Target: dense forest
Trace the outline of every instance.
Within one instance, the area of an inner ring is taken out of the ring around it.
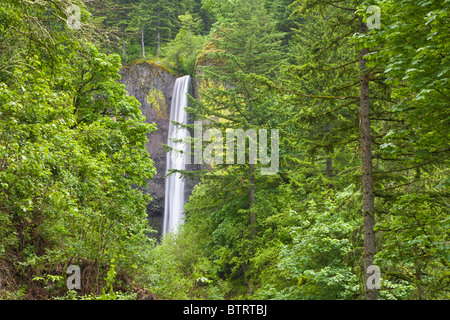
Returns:
[[[0,4],[0,299],[193,299],[328,300],[441,300],[450,298],[450,135],[450,0],[8,0]],[[158,239],[147,221],[146,205],[152,200],[143,190],[157,170],[145,146],[157,125],[146,123],[138,101],[118,82],[122,66],[151,62],[178,76],[189,75],[195,80],[197,96],[190,96],[189,115],[225,136],[227,129],[278,131],[279,142],[278,172],[263,175],[264,163],[250,160],[251,152],[247,147],[245,162],[239,165],[217,161],[185,175],[199,180],[185,206],[186,221],[175,232]],[[70,264],[80,268],[83,286],[70,289],[66,281]]]

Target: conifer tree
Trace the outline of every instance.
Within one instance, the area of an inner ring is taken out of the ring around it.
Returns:
[[[175,18],[173,13],[175,9],[174,2],[167,0],[142,0],[136,4],[131,14],[132,20],[129,30],[137,31],[139,35],[142,49],[142,55],[145,60],[145,45],[156,45],[156,54],[159,58],[162,44],[170,40],[171,31],[174,26],[173,22]],[[145,41],[148,36],[151,40],[149,41]]]
[[[283,34],[276,31],[276,23],[267,12],[262,2],[257,0],[242,0],[233,4],[230,12],[216,28],[213,34],[210,46],[218,49],[207,56],[218,63],[213,66],[205,66],[200,69],[205,73],[204,77],[214,85],[210,88],[201,92],[201,103],[195,112],[198,117],[207,120],[225,133],[226,128],[247,130],[269,127],[270,115],[267,111],[268,107],[259,89],[251,79],[252,74],[264,77],[274,77],[283,61],[283,55],[279,48]],[[254,204],[255,182],[255,163],[249,163],[246,176],[249,182],[249,209]],[[251,220],[253,226],[257,218],[252,213]]]
[[[188,12],[183,15],[181,15],[177,18],[180,20],[181,26],[180,30],[174,39],[166,46],[164,55],[166,56],[165,60],[170,63],[174,63],[179,71],[185,74],[189,74],[193,75],[195,72],[195,62],[198,55],[203,48],[205,42],[205,38],[199,35],[200,31],[200,21]]]
[[[268,129],[275,129],[271,113],[272,107],[271,100],[255,79],[270,77],[274,80],[283,62],[283,54],[280,50],[280,43],[284,35],[276,31],[276,23],[264,7],[262,1],[254,0],[243,0],[234,2],[229,13],[214,28],[208,44],[206,54],[198,59],[198,68],[203,75],[200,80],[199,101],[194,101],[188,110],[194,114],[196,120],[201,120],[205,129],[215,129],[218,134],[214,137],[208,137],[218,142],[221,138],[224,148],[227,129],[238,130],[248,134],[249,130]],[[224,264],[220,262],[225,273],[233,279],[233,274],[242,273],[246,279],[243,284],[250,290],[249,284],[251,265],[250,259],[255,252],[260,235],[263,230],[258,216],[265,213],[255,206],[259,181],[265,181],[259,174],[260,164],[249,151],[250,137],[245,142],[245,159],[234,158],[231,165],[229,149],[223,154],[215,154],[215,158],[208,171],[202,174],[202,183],[205,188],[211,188],[220,192],[214,192],[214,198],[211,202],[215,209],[211,214],[217,227],[215,234],[218,258],[227,260]],[[230,237],[221,235],[232,223],[234,232],[241,235],[237,243],[233,244],[229,242]],[[235,156],[238,145],[234,142],[232,151]],[[225,203],[224,208],[216,207],[213,203]],[[186,212],[196,211],[195,204]],[[203,158],[210,151],[206,145]]]
[[[357,53],[348,56],[348,60],[341,60],[339,65],[335,64],[324,69],[337,70],[338,78],[332,78],[338,84],[325,87],[336,88],[339,95],[324,95],[319,87],[312,90],[317,92],[310,95],[320,99],[336,101],[343,100],[351,101],[349,105],[358,106],[360,137],[359,136],[361,163],[362,209],[364,220],[364,271],[373,264],[375,252],[375,239],[374,200],[372,158],[372,130],[370,121],[371,111],[371,97],[374,93],[369,91],[369,84],[374,72],[366,68],[366,56],[369,52],[368,48],[360,48]],[[344,48],[352,50],[349,43],[355,33],[365,34],[367,30],[366,24],[356,13],[355,3],[350,1],[343,1],[338,4],[331,4],[324,1],[296,1],[293,5],[296,10],[296,14],[305,14],[320,9],[327,13],[326,18],[321,21],[325,24],[320,26],[328,31],[328,36],[317,43],[316,48],[316,57],[320,58],[328,49],[338,52]],[[358,63],[359,77],[353,74],[353,79],[345,74],[346,67]],[[377,299],[377,290],[370,289],[365,285],[365,298],[371,300]],[[324,68],[313,61],[305,66],[311,70],[323,72]],[[333,109],[333,104],[327,104],[330,110],[337,116],[340,109],[347,104],[341,103]],[[341,76],[350,81],[346,83],[342,82]],[[354,91],[352,95],[345,94],[350,91]],[[359,100],[356,105],[356,99]]]
[[[430,58],[438,56],[445,60],[443,50],[446,46],[445,31],[438,31],[448,15],[445,5],[423,1],[419,6],[413,1],[383,3],[381,7],[381,28],[368,30],[369,2],[340,1],[335,3],[320,1],[296,1],[293,6],[298,16],[307,19],[299,27],[297,32],[300,36],[298,57],[300,67],[292,66],[289,75],[298,76],[287,82],[289,91],[313,107],[299,114],[300,119],[309,129],[326,127],[329,122],[328,134],[311,135],[305,140],[312,150],[325,150],[331,145],[334,149],[357,142],[360,148],[360,160],[363,221],[364,229],[364,286],[366,299],[377,299],[378,292],[365,285],[369,275],[366,271],[370,265],[382,260],[388,250],[384,246],[393,244],[393,238],[405,237],[411,243],[409,252],[402,250],[402,255],[411,255],[414,263],[410,265],[419,297],[424,297],[423,280],[423,269],[431,260],[418,254],[425,244],[419,239],[431,232],[419,231],[413,235],[409,232],[392,234],[388,232],[378,238],[377,251],[375,247],[375,233],[377,229],[389,230],[385,215],[398,216],[397,206],[404,206],[405,199],[422,208],[420,215],[412,206],[401,219],[395,218],[393,224],[400,230],[400,220],[407,223],[413,214],[416,223],[424,228],[433,225],[436,231],[441,229],[437,225],[442,218],[442,194],[428,188],[420,169],[440,175],[443,169],[430,169],[429,163],[442,164],[448,149],[443,142],[447,139],[440,129],[447,125],[448,118],[441,113],[445,108],[446,63],[442,64]],[[426,208],[431,192],[434,198],[433,205],[439,213],[435,219],[426,218]],[[323,30],[318,33],[308,23],[309,18],[313,23],[318,21]],[[445,179],[436,178],[430,184],[445,185]],[[435,144],[429,146],[423,136],[434,137]],[[436,240],[436,255],[439,246],[438,231],[432,233]],[[317,12],[323,12],[325,19],[317,20]],[[355,133],[355,119],[359,127],[359,138]],[[333,53],[341,56],[327,61],[325,57],[332,57]],[[433,119],[433,128],[429,127],[430,122],[421,119]],[[429,133],[419,137],[417,131]],[[417,76],[426,72],[430,77]],[[416,179],[412,178],[412,171],[416,171]],[[380,259],[375,256],[376,252],[380,252]],[[394,272],[401,277],[402,271]],[[316,122],[323,115],[323,121]],[[375,219],[376,213],[378,218],[377,225]]]
[[[360,36],[365,46],[371,48],[367,64],[369,69],[382,71],[378,76],[390,88],[390,103],[381,115],[375,114],[373,118],[385,120],[385,133],[379,141],[380,147],[374,155],[375,161],[384,163],[384,167],[378,169],[375,173],[379,181],[375,186],[382,184],[389,187],[379,187],[374,193],[379,199],[387,218],[377,224],[380,230],[391,230],[382,238],[384,246],[379,255],[385,258],[384,263],[390,266],[392,272],[387,274],[387,280],[392,281],[404,280],[415,288],[414,299],[423,299],[436,296],[436,292],[444,289],[443,281],[448,264],[448,256],[443,245],[448,237],[446,223],[448,211],[448,179],[449,139],[448,135],[449,119],[448,114],[449,78],[448,71],[450,66],[449,53],[449,29],[445,27],[450,16],[450,9],[448,1],[380,1],[381,29],[373,29]],[[397,252],[388,253],[393,246],[399,248]]]
[[[126,58],[127,54],[127,42],[129,41],[129,37],[133,35],[128,27],[131,27],[132,18],[131,14],[133,10],[137,5],[139,0],[96,0],[85,3],[93,16],[93,22],[101,32],[103,40],[108,39],[110,43],[106,43],[108,49],[114,52],[121,52],[122,58]]]

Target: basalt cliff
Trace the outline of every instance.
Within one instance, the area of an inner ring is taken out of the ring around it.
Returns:
[[[167,153],[163,150],[163,144],[167,144],[171,101],[175,82],[178,77],[163,66],[150,62],[142,62],[123,67],[121,71],[121,78],[120,82],[126,85],[127,92],[141,103],[141,109],[147,123],[154,123],[158,126],[156,131],[148,134],[148,140],[147,149],[154,164],[157,170],[157,174],[149,181],[147,190],[143,190],[149,195],[153,198],[147,206],[147,211],[150,224],[154,230],[158,231],[158,237],[161,233],[163,221],[165,192],[166,157]]]

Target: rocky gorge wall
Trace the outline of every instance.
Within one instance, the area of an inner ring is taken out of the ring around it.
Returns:
[[[119,82],[125,85],[128,93],[136,98],[141,104],[141,108],[142,112],[146,118],[146,123],[154,123],[158,126],[156,131],[148,134],[148,140],[147,149],[154,164],[157,170],[157,174],[149,181],[147,190],[143,190],[149,195],[154,199],[147,206],[147,211],[150,224],[154,230],[158,231],[158,238],[162,232],[164,214],[165,182],[164,176],[166,171],[166,153],[163,148],[162,144],[167,144],[167,140],[170,115],[170,108],[174,85],[178,76],[170,73],[166,68],[155,63],[143,62],[123,67],[121,71],[122,78]]]

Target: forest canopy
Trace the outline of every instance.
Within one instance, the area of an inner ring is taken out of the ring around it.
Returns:
[[[334,299],[441,300],[450,298],[450,175],[450,105],[450,0],[338,0],[90,0],[3,0],[0,9],[0,281],[0,299],[134,299],[150,295],[158,299],[238,299],[327,300]],[[279,169],[274,175],[261,175],[261,164],[248,161],[239,166],[220,163],[189,173],[199,180],[185,206],[186,221],[177,232],[156,241],[147,219],[146,207],[151,199],[143,191],[157,171],[145,145],[157,125],[146,123],[138,102],[119,81],[122,66],[151,61],[179,76],[192,75],[199,95],[190,98],[189,112],[191,117],[224,134],[229,129],[279,130]],[[69,290],[66,285],[66,267],[73,264],[84,270],[85,284],[80,290]],[[379,270],[381,276],[373,281],[371,270]]]

